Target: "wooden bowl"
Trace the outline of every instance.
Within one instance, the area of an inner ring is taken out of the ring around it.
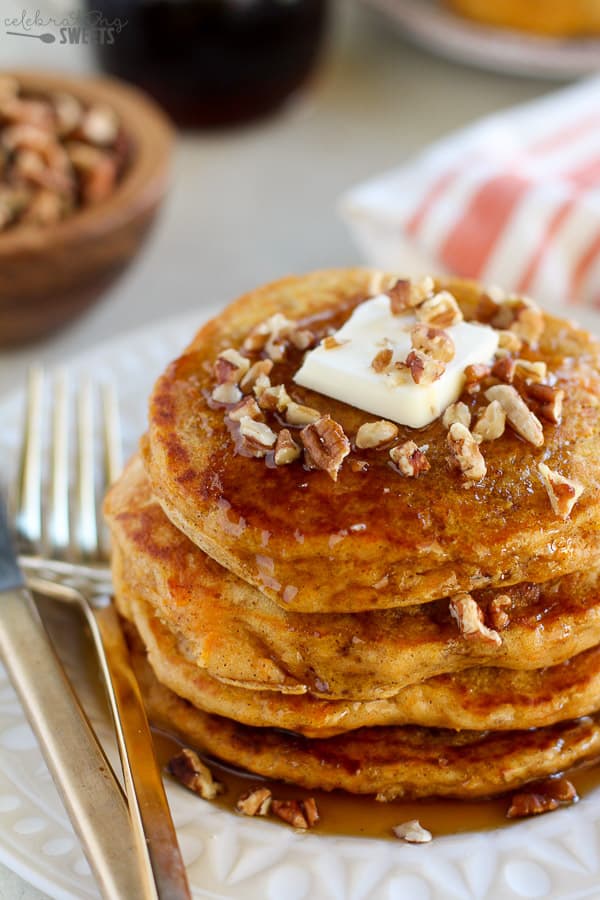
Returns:
[[[4,73],[16,77],[25,92],[41,93],[59,91],[69,92],[86,105],[99,102],[110,107],[118,114],[131,146],[131,159],[124,174],[110,197],[94,206],[78,210],[58,224],[48,227],[17,224],[0,235],[0,347],[13,347],[20,343],[44,337],[81,313],[94,302],[125,269],[141,247],[167,189],[170,156],[173,140],[172,128],[163,112],[140,91],[114,79],[62,75],[32,70],[12,70]]]

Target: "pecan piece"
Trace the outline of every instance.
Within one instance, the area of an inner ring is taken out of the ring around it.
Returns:
[[[269,789],[264,787],[243,793],[238,799],[236,805],[236,810],[246,816],[252,817],[259,816],[265,816],[269,813],[272,801],[272,795]]]
[[[464,372],[465,382],[465,388],[468,394],[472,394],[477,392],[481,389],[481,384],[491,373],[491,366],[484,364],[471,364],[465,368]]]
[[[393,352],[390,348],[386,348],[379,351],[373,359],[371,363],[371,366],[375,372],[380,373],[386,371],[392,362]]]
[[[260,408],[267,411],[276,412],[284,412],[287,408],[291,400],[284,385],[280,384],[274,386],[268,387],[261,391],[258,401]]]
[[[398,433],[398,427],[393,423],[386,420],[380,420],[376,422],[364,423],[358,430],[355,441],[356,445],[359,449],[375,448],[379,448],[395,439]]]
[[[519,435],[534,446],[539,447],[544,444],[543,428],[539,420],[527,406],[514,387],[509,385],[494,385],[486,390],[485,397],[491,401],[497,400],[505,411],[508,422]]]
[[[190,790],[200,795],[203,799],[212,800],[224,790],[223,785],[215,780],[210,770],[200,759],[194,751],[184,748],[169,761],[168,770],[179,782]]]
[[[547,364],[543,361],[537,361],[533,362],[528,360],[518,359],[515,362],[517,370],[517,374],[521,377],[529,381],[538,383],[543,381],[547,376]]]
[[[430,276],[426,276],[420,280],[413,282],[406,279],[398,279],[395,284],[385,292],[390,299],[390,308],[393,315],[398,315],[403,313],[412,308],[417,307],[430,297],[434,291],[434,281]]]
[[[212,390],[211,398],[216,402],[226,404],[237,404],[242,397],[242,394],[236,384],[229,382],[225,382],[221,384],[219,384]]]
[[[555,388],[549,385],[534,383],[524,385],[524,392],[526,401],[532,410],[539,416],[554,424],[559,424],[561,420],[564,395],[564,390]]]
[[[423,450],[418,447],[414,441],[408,441],[403,444],[392,448],[389,453],[391,459],[395,463],[402,474],[408,477],[416,477],[430,470],[430,464]]]
[[[341,426],[328,415],[324,415],[315,422],[304,427],[300,433],[300,437],[313,465],[326,472],[333,480],[337,482],[338,473],[344,459],[350,452],[350,443]]]
[[[299,801],[295,800],[289,800],[285,801],[277,800],[272,800],[272,812],[281,819],[293,827],[305,830],[309,827],[306,817]]]
[[[484,623],[482,610],[472,596],[465,592],[460,592],[451,598],[449,602],[449,611],[452,618],[456,621],[461,635],[468,639],[477,639],[500,646],[503,641],[497,631],[487,627]]]
[[[488,609],[489,616],[493,627],[497,632],[507,627],[510,621],[509,611],[512,607],[512,600],[510,596],[506,594],[494,595],[490,603]]]
[[[240,422],[243,417],[249,417],[253,419],[260,419],[262,416],[260,408],[253,397],[245,396],[243,399],[227,412],[227,418],[235,422]]]
[[[291,463],[300,457],[301,450],[297,443],[294,441],[288,429],[282,429],[277,436],[277,440],[275,446],[274,459],[276,466],[286,465]]]
[[[469,430],[459,422],[455,422],[450,428],[447,437],[447,441],[451,456],[451,461],[455,467],[459,469],[467,481],[467,486],[471,486],[475,482],[479,481],[486,475],[487,467],[476,440]]]
[[[410,333],[412,346],[416,350],[421,351],[429,356],[433,359],[446,363],[451,361],[455,355],[455,347],[454,342],[448,333],[442,329],[433,327],[423,323],[419,323],[412,328]]]
[[[403,840],[408,843],[426,843],[432,841],[432,836],[431,832],[421,826],[419,820],[411,820],[395,826],[392,829],[393,834],[399,839]]]
[[[446,368],[443,362],[433,359],[421,351],[417,350],[411,350],[406,359],[406,364],[410,371],[412,379],[416,384],[426,386],[432,384],[442,376]]]
[[[441,328],[446,328],[457,324],[464,320],[463,314],[454,296],[449,292],[444,290],[425,300],[416,310],[417,318],[421,321],[433,326]]]
[[[322,417],[319,411],[305,405],[299,404],[294,401],[290,401],[287,406],[286,411],[286,420],[289,424],[298,426],[311,424],[317,421]]]
[[[240,424],[239,428],[242,439],[242,446],[245,451],[258,458],[265,456],[268,451],[276,442],[277,436],[265,423],[253,419],[248,416],[245,416],[240,419]]]
[[[341,341],[337,340],[333,335],[329,335],[322,340],[321,345],[325,350],[332,350],[337,349],[341,347],[350,342],[348,339]]]
[[[506,414],[500,403],[494,399],[480,414],[478,420],[473,430],[473,434],[475,438],[481,441],[492,441],[501,437],[505,430]]]
[[[559,805],[577,802],[579,798],[574,785],[564,777],[550,778],[530,785],[530,789],[515,794],[511,799],[511,804],[507,812],[507,818],[518,818],[536,815],[555,810]]]
[[[219,384],[229,382],[238,384],[242,376],[248,372],[250,365],[250,361],[233,348],[229,348],[220,352],[214,365],[215,376]]]
[[[512,353],[518,353],[522,350],[523,342],[514,332],[507,330],[499,330],[498,335],[499,346],[500,348]]]
[[[584,488],[580,483],[572,479],[568,479],[548,467],[545,463],[541,462],[538,466],[538,470],[547,493],[554,513],[564,519],[568,518],[575,504],[583,493]]]
[[[240,382],[241,389],[245,392],[252,390],[257,380],[261,375],[268,376],[272,370],[274,364],[272,360],[267,359],[265,360],[260,360],[251,365],[247,372],[242,378]]]
[[[471,414],[467,405],[463,402],[459,401],[450,405],[445,411],[442,420],[444,427],[448,429],[455,423],[458,422],[468,428],[470,427],[471,419]]]
[[[507,383],[511,384],[514,380],[517,368],[517,363],[515,359],[509,356],[505,356],[498,359],[492,367],[491,373],[497,378]]]
[[[313,827],[320,821],[320,817],[316,801],[312,796],[302,801],[301,804],[306,819],[309,827]]]

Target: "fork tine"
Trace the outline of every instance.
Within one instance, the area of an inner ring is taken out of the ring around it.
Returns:
[[[18,538],[29,544],[39,546],[42,539],[42,410],[44,383],[43,367],[35,366],[28,371],[26,413],[22,446],[20,457],[16,498],[15,523]]]
[[[113,384],[103,384],[102,389],[103,427],[103,435],[105,459],[105,471],[106,485],[109,486],[116,481],[120,474],[123,465],[122,454],[122,441],[120,417],[117,397],[115,388]]]
[[[94,413],[93,409],[94,395],[90,381],[86,379],[80,388],[77,405],[78,458],[76,502],[76,551],[85,559],[95,559],[98,555],[98,534],[95,495]]]
[[[63,558],[69,547],[70,536],[69,515],[69,423],[68,400],[68,382],[66,370],[62,368],[56,376],[54,387],[54,397],[52,425],[51,478],[50,484],[49,503],[47,511],[47,538],[50,554],[57,558]]]

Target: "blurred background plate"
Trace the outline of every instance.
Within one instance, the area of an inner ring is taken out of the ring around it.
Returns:
[[[471,22],[443,8],[438,0],[363,0],[387,15],[406,35],[422,46],[450,59],[499,72],[556,79],[576,77],[600,71],[600,38],[551,38],[491,27]]]

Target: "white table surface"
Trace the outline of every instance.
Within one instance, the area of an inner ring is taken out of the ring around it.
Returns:
[[[340,0],[332,23],[330,44],[319,74],[307,95],[264,124],[226,133],[187,135],[180,140],[174,162],[172,190],[157,226],[139,260],[93,310],[63,332],[35,346],[0,353],[0,395],[20,382],[32,361],[57,362],[101,340],[156,319],[211,303],[228,301],[246,289],[287,273],[358,262],[355,250],[335,211],[336,200],[349,185],[394,165],[439,136],[486,113],[538,96],[556,86],[551,83],[491,74],[445,62],[405,43],[382,18],[346,0]],[[92,66],[85,50],[7,37],[0,18],[0,60],[3,65],[36,65],[78,71]],[[0,900],[37,900],[44,896],[0,866]],[[3,3],[3,17],[8,9],[16,0]],[[56,0],[47,0],[47,7],[56,10]],[[35,3],[44,12],[44,3]]]

